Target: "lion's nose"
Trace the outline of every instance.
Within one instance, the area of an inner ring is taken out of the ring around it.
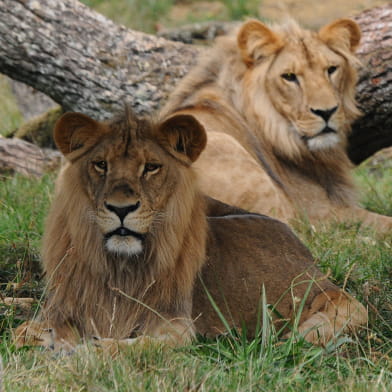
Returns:
[[[327,123],[330,118],[336,111],[338,107],[339,106],[335,106],[335,107],[328,109],[316,109],[310,108],[311,112],[320,117],[324,119],[326,123]]]
[[[105,202],[105,207],[110,211],[114,212],[119,218],[122,223],[124,219],[129,213],[135,212],[138,209],[140,205],[140,201],[137,202],[137,203],[130,205],[125,206],[121,206],[121,207],[109,204]]]

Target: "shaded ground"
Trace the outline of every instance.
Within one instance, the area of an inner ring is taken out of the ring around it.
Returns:
[[[271,20],[279,20],[285,15],[289,14],[305,26],[315,28],[320,26],[336,18],[352,16],[366,9],[389,3],[391,1],[379,0],[293,0],[263,0],[259,10],[260,16]]]
[[[389,3],[391,0],[317,0],[262,0],[258,2],[250,0],[251,1],[243,1],[244,6],[251,16],[273,21],[278,21],[287,16],[291,16],[307,27],[316,28],[334,19],[342,17],[350,17],[366,9]],[[213,20],[215,19],[220,20],[233,18],[233,14],[240,11],[239,3],[242,3],[239,0],[230,2],[228,1],[178,1],[169,11],[166,23],[178,25],[192,21],[204,19]],[[234,10],[234,3],[238,5]]]

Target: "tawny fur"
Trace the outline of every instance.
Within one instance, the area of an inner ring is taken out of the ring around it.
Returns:
[[[234,329],[246,325],[249,336],[256,334],[258,306],[264,284],[268,302],[275,305],[278,312],[287,322],[296,316],[296,298],[302,299],[309,288],[301,318],[301,325],[310,326],[313,331],[302,328],[301,332],[311,342],[322,344],[333,338],[337,332],[354,330],[367,321],[366,310],[360,303],[334,285],[315,267],[310,253],[286,225],[274,219],[244,211],[205,197],[199,192],[192,164],[206,145],[205,130],[192,116],[178,115],[156,125],[127,113],[106,123],[100,123],[80,114],[71,113],[63,116],[56,125],[55,140],[68,161],[58,177],[55,194],[46,225],[43,246],[43,264],[47,285],[47,297],[38,319],[24,324],[16,330],[16,345],[30,344],[68,350],[82,339],[100,338],[97,344],[112,346],[117,339],[125,344],[150,342],[150,337],[177,346],[189,342],[196,332],[210,336],[226,332],[208,297],[208,292]],[[322,314],[321,324],[314,322],[314,314]],[[120,236],[119,228],[129,233]],[[329,311],[333,306],[336,312]]]
[[[198,65],[186,76],[171,96],[160,114],[164,118],[175,113],[191,113],[204,125],[208,135],[208,145],[195,165],[200,175],[200,186],[205,193],[229,204],[238,206],[246,210],[271,215],[287,222],[299,217],[308,219],[315,224],[329,220],[358,221],[381,232],[390,231],[392,227],[392,218],[372,213],[360,208],[357,203],[357,193],[351,177],[352,166],[346,154],[347,137],[350,132],[351,124],[360,114],[355,101],[358,61],[354,54],[360,39],[359,27],[351,20],[341,19],[324,27],[317,33],[300,28],[293,20],[283,25],[269,27],[255,20],[248,21],[230,36],[218,39],[216,45],[201,58]],[[326,122],[317,111],[327,111],[333,108],[337,109]]]

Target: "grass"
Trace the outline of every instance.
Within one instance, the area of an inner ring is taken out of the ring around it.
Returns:
[[[230,19],[235,20],[240,20],[245,17],[249,17],[253,16],[254,17],[258,16],[259,11],[258,10],[261,6],[261,1],[253,0],[222,0],[229,12]]]
[[[152,33],[156,31],[156,25],[162,17],[163,19],[172,6],[174,2],[173,0],[100,0],[84,0],[82,2],[98,11],[119,24],[122,24],[136,30]]]
[[[344,346],[330,351],[298,344],[268,342],[268,350],[260,351],[255,350],[244,357],[242,350],[245,346],[233,347],[229,342],[222,340],[179,350],[168,350],[161,347],[152,347],[147,350],[134,349],[121,352],[115,359],[90,347],[83,347],[77,354],[60,358],[54,358],[50,354],[32,351],[11,355],[6,366],[4,381],[6,390],[18,391],[41,390],[62,391],[68,390],[85,391],[251,391],[388,391],[391,385],[390,376],[380,362],[376,365],[358,351],[350,354],[357,359],[347,359]]]
[[[225,391],[389,391],[392,387],[392,292],[391,235],[379,238],[371,231],[358,231],[357,225],[335,225],[315,228],[304,223],[295,229],[309,247],[325,272],[330,271],[331,279],[348,290],[369,306],[370,316],[369,328],[351,341],[344,337],[325,349],[312,346],[303,341],[281,340],[268,321],[269,315],[264,305],[262,315],[264,322],[259,335],[253,340],[246,339],[242,334],[232,331],[216,340],[210,340],[200,337],[193,345],[174,350],[156,346],[142,349],[135,347],[122,351],[115,359],[89,345],[81,347],[74,355],[58,357],[38,349],[14,349],[9,330],[22,321],[17,309],[3,306],[0,317],[2,338],[0,347],[5,369],[3,377],[5,391],[47,390],[52,391],[144,391],[152,390]],[[2,179],[0,194],[2,206],[0,214],[1,290],[2,295],[31,296],[39,299],[41,286],[37,264],[44,217],[47,211],[53,186],[53,176],[46,176],[39,180],[31,180],[17,176]],[[392,169],[386,160],[381,166],[365,165],[356,169],[356,179],[365,189],[363,203],[375,210],[391,212]]]
[[[0,290],[0,295],[5,296],[27,297],[40,298],[42,288],[39,279],[40,275],[39,254],[40,241],[43,233],[43,223],[48,207],[53,186],[53,175],[48,175],[39,180],[25,178],[20,176],[0,178]],[[0,334],[7,333],[8,328],[18,322],[19,311],[12,307],[0,306]]]
[[[11,88],[9,82],[6,77],[0,74],[0,135],[6,136],[14,130],[20,126],[23,121],[23,117],[19,110],[15,99],[12,93]]]
[[[82,2],[116,22],[124,25],[135,30],[154,33],[158,30],[160,26],[173,27],[188,23],[193,23],[208,20],[239,20],[248,16],[258,16],[258,10],[262,1],[256,0],[218,0],[213,3],[223,4],[218,13],[215,5],[208,6],[208,1],[192,0],[177,1],[170,0],[82,0]],[[174,18],[171,12],[174,6],[186,6],[176,13]],[[199,7],[198,3],[203,3]]]
[[[382,157],[370,159],[367,165],[362,165],[356,170],[355,175],[356,181],[359,187],[363,190],[366,195],[362,200],[362,204],[367,208],[375,212],[382,213],[389,215],[392,215],[392,189],[390,180],[392,177],[392,157],[390,154],[382,159]]]

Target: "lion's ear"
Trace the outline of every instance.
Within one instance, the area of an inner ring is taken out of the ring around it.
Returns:
[[[190,163],[195,161],[206,146],[207,138],[204,128],[193,115],[179,114],[166,119],[159,127],[160,138],[163,138],[164,144],[168,147],[168,151],[175,157],[185,163]]]
[[[72,161],[79,157],[87,151],[98,142],[104,131],[104,128],[102,124],[81,113],[65,113],[56,123],[54,130],[54,140],[58,148],[68,160]]]
[[[240,49],[244,61],[247,65],[251,65],[264,57],[270,56],[277,51],[283,46],[283,41],[281,37],[264,24],[256,20],[249,20],[243,24],[239,31],[237,38],[238,45]]]
[[[361,35],[361,31],[357,23],[350,19],[339,19],[321,28],[318,34],[319,34],[320,39],[332,48],[349,50],[354,53],[360,42]]]

